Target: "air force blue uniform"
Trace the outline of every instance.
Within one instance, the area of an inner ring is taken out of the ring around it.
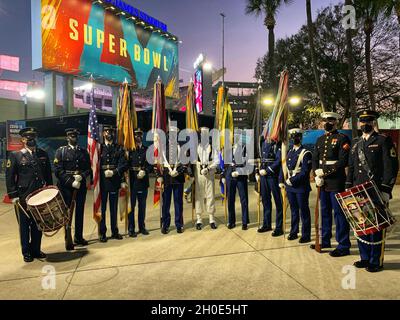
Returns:
[[[275,230],[279,232],[283,231],[283,211],[282,198],[279,183],[279,177],[281,169],[281,147],[279,143],[263,141],[262,145],[261,154],[261,166],[260,170],[266,170],[267,174],[260,177],[260,183],[261,187],[260,189],[264,211],[264,220],[262,229],[271,229],[272,219],[272,201],[271,192],[274,198],[276,209],[276,225]]]
[[[245,169],[246,167],[246,149],[243,145],[238,147],[243,149],[241,151],[240,157],[242,161],[238,161],[240,160],[235,158],[236,151],[234,150],[231,164],[225,164],[224,171],[222,174],[225,177],[226,181],[228,204],[228,209],[229,215],[228,222],[231,227],[234,227],[236,223],[236,214],[235,207],[236,193],[238,190],[242,211],[242,225],[245,229],[250,222],[249,215],[249,209],[248,205],[249,201],[248,190],[248,175]],[[232,175],[233,172],[238,172],[239,176],[235,178]]]
[[[292,147],[287,154],[287,161],[286,161],[288,172],[288,181],[283,182],[283,171],[281,171],[280,181],[285,183],[285,186],[291,210],[291,228],[290,235],[297,236],[299,229],[300,216],[301,216],[302,226],[302,240],[310,240],[311,236],[311,216],[309,206],[309,197],[311,189],[309,176],[312,168],[312,153],[304,148],[302,145],[297,148]]]

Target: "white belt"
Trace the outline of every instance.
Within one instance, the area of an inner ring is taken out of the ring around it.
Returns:
[[[338,162],[337,160],[331,161],[324,161],[320,160],[319,163],[321,164],[330,165],[334,165]]]

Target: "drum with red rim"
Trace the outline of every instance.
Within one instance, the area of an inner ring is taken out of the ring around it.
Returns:
[[[375,183],[372,181],[348,189],[344,192],[336,194],[336,197],[355,235],[360,236],[372,234],[387,228],[395,223],[395,219],[387,206],[382,199],[381,194]]]

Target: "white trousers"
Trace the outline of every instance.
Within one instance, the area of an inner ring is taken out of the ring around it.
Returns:
[[[196,164],[195,175],[195,206],[197,217],[197,223],[202,223],[202,213],[205,213],[209,215],[210,223],[215,223],[215,170],[209,170],[208,176],[201,175],[201,166]]]

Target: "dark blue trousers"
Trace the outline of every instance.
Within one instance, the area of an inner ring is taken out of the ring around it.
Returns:
[[[299,227],[300,217],[301,215],[302,227],[302,238],[311,238],[311,216],[309,206],[309,192],[301,193],[287,192],[287,196],[290,204],[291,212],[291,229],[290,234],[297,235],[299,232]]]
[[[83,231],[84,215],[84,211],[87,193],[86,183],[84,183],[78,191],[76,199],[75,216],[75,239],[79,240],[83,239]],[[75,189],[69,188],[60,188],[65,202],[68,207],[72,206],[71,205],[73,193]]]
[[[162,222],[163,228],[168,229],[171,223],[171,217],[170,210],[172,199],[172,194],[174,199],[175,219],[175,224],[176,228],[183,228],[184,224],[183,219],[183,198],[184,184],[169,184],[171,185],[166,185],[163,194],[162,202],[163,200],[162,207]]]
[[[377,245],[371,245],[363,243],[359,240],[358,243],[361,259],[368,261],[370,265],[377,266],[383,266],[385,245],[385,241],[381,244]],[[371,235],[361,236],[361,239],[369,242],[376,243],[385,240],[386,234],[386,230],[383,230]]]
[[[322,229],[322,246],[331,246],[332,228],[332,208],[334,212],[335,223],[336,227],[336,240],[338,243],[338,249],[343,250],[349,250],[351,246],[350,239],[350,227],[342,211],[338,202],[335,197],[336,192],[328,192],[321,189],[320,199],[321,207]]]
[[[148,195],[148,190],[140,191],[132,190],[130,196],[132,212],[129,215],[129,224],[128,228],[129,232],[135,232],[135,213],[136,203],[138,203],[138,219],[139,231],[141,231],[145,229],[145,221],[146,207],[146,203]]]
[[[27,217],[20,207],[19,219],[20,241],[21,239],[22,255],[39,255],[41,250],[41,246],[42,232],[38,230],[37,226],[34,219]],[[23,208],[26,210],[26,207]]]
[[[102,235],[106,235],[107,231],[106,222],[106,213],[108,198],[109,198],[110,215],[112,235],[117,235],[119,232],[117,222],[118,200],[118,196],[119,192],[117,191],[113,192],[105,191],[101,191],[102,202],[101,206],[102,214],[102,219],[100,225],[100,234]]]
[[[248,201],[249,203],[248,196],[248,186],[247,177],[240,177],[236,179],[230,176],[226,179],[227,187],[228,204],[229,220],[229,224],[236,224],[236,212],[235,210],[236,190],[238,190],[239,194],[242,211],[242,224],[246,225],[250,223],[249,214]]]
[[[275,230],[283,230],[283,209],[281,192],[279,186],[279,182],[277,177],[265,176],[260,177],[261,190],[261,194],[264,211],[264,218],[263,227],[271,228],[272,222],[272,200],[271,193],[274,198],[276,209],[276,225]]]

